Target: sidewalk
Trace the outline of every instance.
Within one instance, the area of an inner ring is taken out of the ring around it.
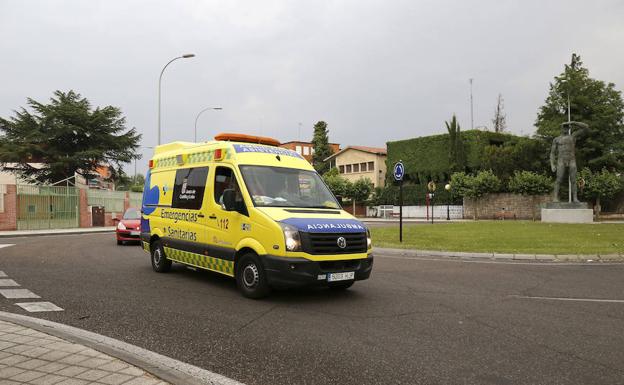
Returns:
[[[30,230],[4,231],[0,231],[0,238],[7,238],[18,237],[31,236],[52,235],[75,234],[95,233],[106,232],[111,232],[115,231],[115,227],[92,227],[90,228],[80,228],[58,229]]]
[[[620,254],[569,254],[565,255],[543,254],[510,254],[487,252],[488,253],[477,252],[439,251],[431,250],[427,250],[392,248],[385,248],[373,247],[373,254],[397,257],[424,258],[431,257],[440,257],[460,259],[480,259],[503,260],[528,261],[557,262],[624,262],[624,255]]]
[[[30,384],[35,385],[83,385],[88,384],[111,385],[244,385],[236,381],[218,374],[106,336],[70,326],[34,317],[0,311],[0,385]]]
[[[0,383],[4,385],[22,384],[43,385],[49,384],[62,385],[102,384],[113,385],[121,384],[130,385],[160,385],[166,383],[142,370],[117,359],[82,345],[70,342],[29,328],[5,321],[0,321]]]

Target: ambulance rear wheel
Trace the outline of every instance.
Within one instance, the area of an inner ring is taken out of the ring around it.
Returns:
[[[171,268],[172,263],[166,256],[161,241],[155,241],[151,246],[151,260],[152,266],[154,271],[161,273],[168,272]]]
[[[257,256],[253,254],[245,254],[240,259],[237,264],[236,279],[238,288],[245,297],[255,299],[263,298],[269,294],[270,290],[266,277],[266,274]]]

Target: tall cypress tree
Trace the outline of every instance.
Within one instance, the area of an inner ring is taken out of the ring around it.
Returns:
[[[465,155],[463,141],[461,135],[461,130],[455,114],[453,114],[451,120],[445,122],[446,127],[449,134],[449,163],[451,172],[460,171],[464,171],[465,167]]]
[[[322,175],[329,170],[329,164],[323,160],[325,159],[333,154],[333,150],[329,144],[327,125],[327,123],[323,121],[318,121],[314,126],[314,132],[312,141],[314,152],[312,159],[312,163],[317,172]]]

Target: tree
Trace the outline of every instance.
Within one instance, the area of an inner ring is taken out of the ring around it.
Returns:
[[[348,180],[340,175],[338,169],[334,168],[325,173],[322,177],[325,182],[333,194],[338,197],[346,197],[351,188],[350,184],[352,184]]]
[[[465,156],[464,145],[461,134],[461,129],[454,113],[451,120],[445,122],[446,127],[449,134],[449,159],[450,171],[462,171],[465,167]]]
[[[497,105],[495,109],[495,114],[492,120],[493,126],[495,132],[503,132],[506,127],[506,115],[503,110],[504,108],[504,101],[502,96],[503,95],[499,93],[497,100]]]
[[[508,188],[510,192],[530,196],[532,197],[532,218],[534,222],[536,218],[535,205],[536,207],[535,200],[536,196],[547,194],[551,192],[553,188],[553,182],[552,178],[544,175],[529,171],[516,171],[511,179],[510,179]]]
[[[577,163],[579,168],[586,167],[595,172],[606,168],[610,170],[622,169],[624,165],[624,104],[620,90],[616,90],[614,84],[590,78],[588,69],[584,68],[580,56],[572,54],[571,61],[560,75],[555,77],[544,104],[539,110],[536,122],[537,130],[537,136],[550,143],[556,136],[560,135],[562,123],[568,120],[568,99],[570,107],[570,120],[588,123],[589,129],[578,139],[576,149]]]
[[[312,163],[317,172],[322,175],[329,170],[329,166],[325,159],[332,155],[333,151],[329,143],[327,125],[327,123],[323,121],[319,121],[314,126],[314,130],[312,142],[314,150],[312,159]]]
[[[373,189],[373,183],[367,178],[361,178],[356,181],[350,184],[349,188],[348,186],[347,197],[352,201],[353,207],[353,215],[355,215],[355,209],[356,203],[364,202],[369,199]]]
[[[0,163],[16,163],[18,172],[22,178],[33,181],[44,182],[55,182],[79,174],[84,176],[101,165],[107,164],[119,171],[122,165],[134,159],[141,136],[135,129],[126,130],[125,120],[119,108],[111,106],[93,108],[88,100],[72,90],[68,92],[56,91],[48,104],[43,104],[28,97],[27,103],[31,111],[22,108],[9,119],[0,118],[0,130],[4,135],[0,137]],[[43,168],[33,167],[30,163],[43,163]]]
[[[597,217],[601,210],[601,199],[608,199],[616,195],[623,187],[621,178],[617,175],[603,168],[600,172],[593,172],[588,168],[583,168],[580,172],[578,178],[582,186],[580,194],[583,199],[592,199],[595,203],[595,213]]]

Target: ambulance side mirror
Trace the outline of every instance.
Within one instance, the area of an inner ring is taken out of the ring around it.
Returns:
[[[235,196],[235,190],[233,189],[225,189],[223,192],[223,204],[225,208],[226,211],[235,211],[236,209]]]

